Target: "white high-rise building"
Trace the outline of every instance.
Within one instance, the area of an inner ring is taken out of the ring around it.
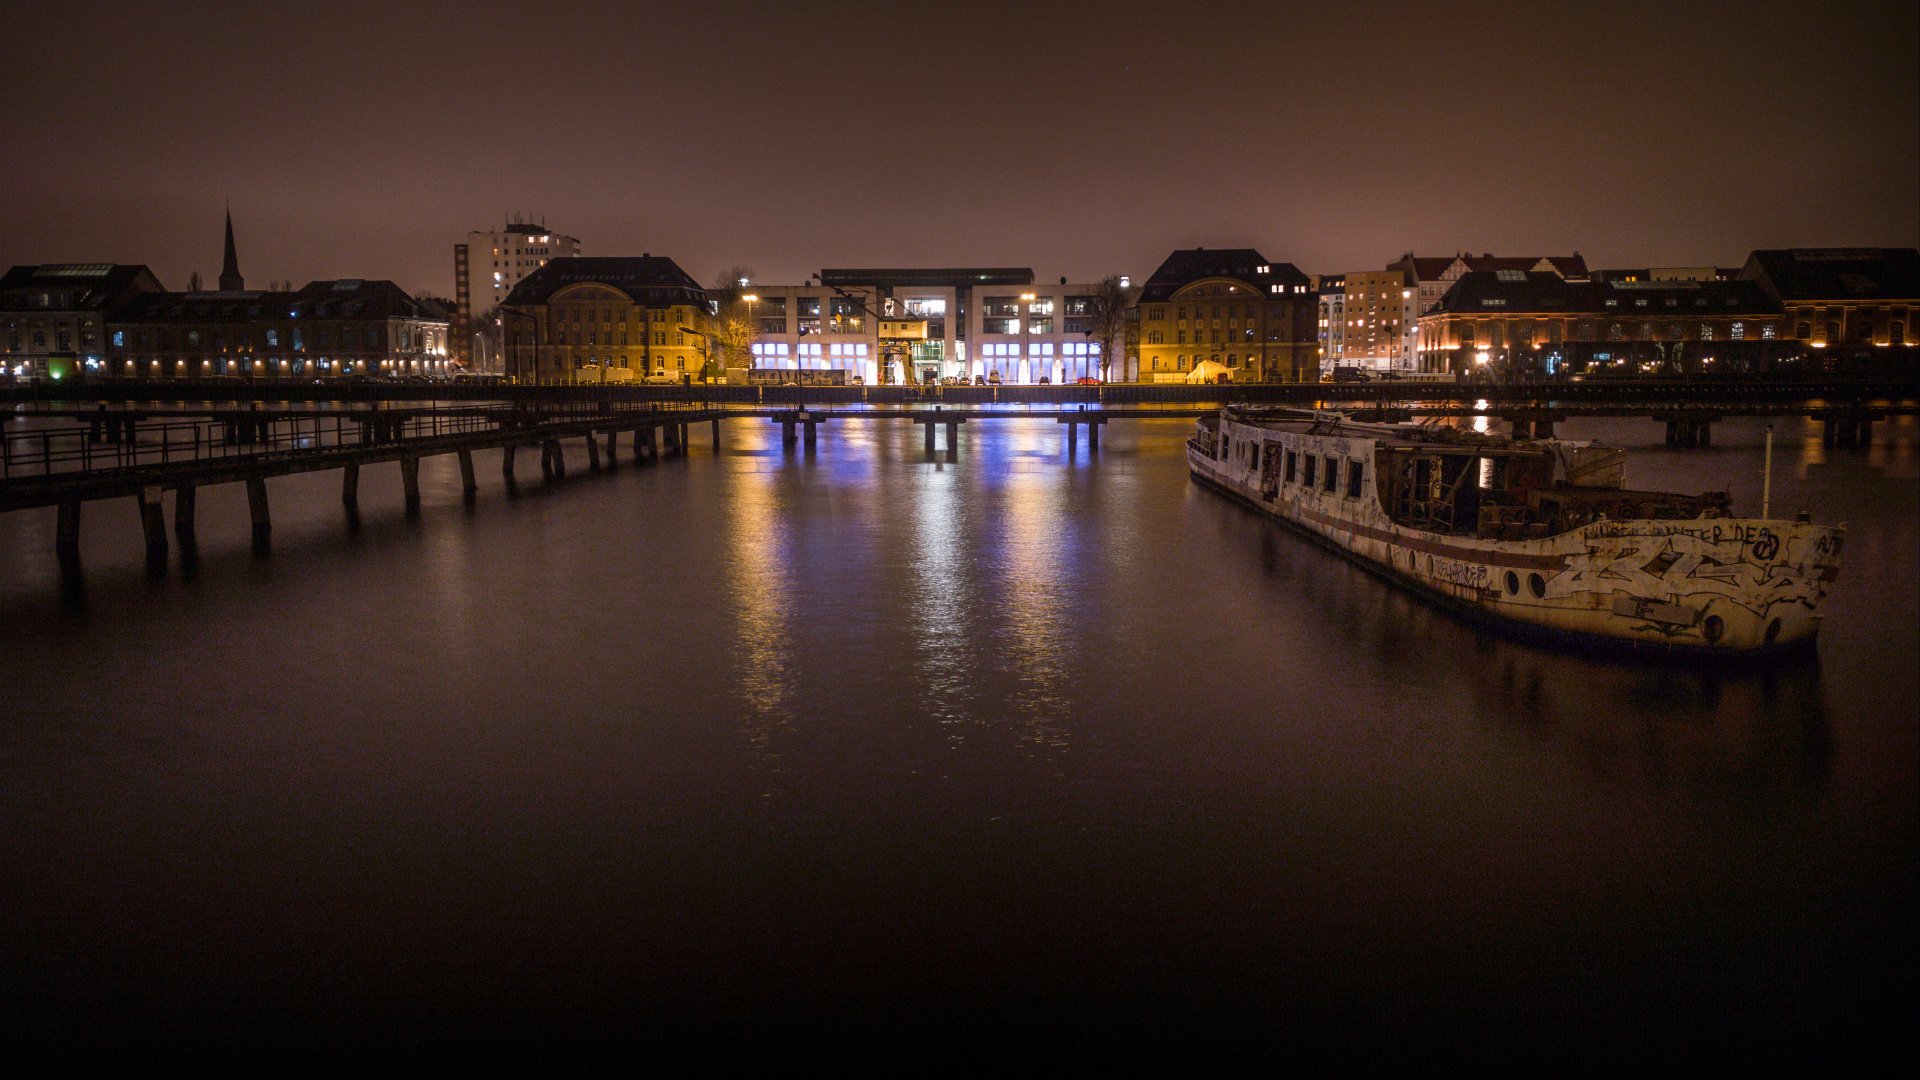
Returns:
[[[474,356],[475,343],[494,340],[480,323],[503,301],[519,281],[554,258],[577,256],[581,254],[580,240],[547,229],[544,225],[512,222],[499,231],[470,231],[466,243],[455,246],[455,296],[457,311],[453,334],[457,359],[480,370],[493,370],[495,357]]]

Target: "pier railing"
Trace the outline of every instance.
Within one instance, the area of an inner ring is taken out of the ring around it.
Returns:
[[[235,410],[170,421],[164,414],[105,411],[75,423],[7,431],[0,439],[0,480],[88,473],[101,470],[236,459],[255,459],[336,449],[428,442],[452,437],[526,430],[530,435],[557,425],[688,409],[683,402],[615,401],[601,399],[422,408],[355,409],[323,412],[303,411]]]

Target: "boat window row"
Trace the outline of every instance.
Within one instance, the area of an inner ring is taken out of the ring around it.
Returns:
[[[1361,498],[1364,489],[1365,465],[1363,461],[1328,455],[1307,454],[1273,445],[1267,445],[1265,468],[1261,468],[1260,449],[1257,445],[1253,450],[1252,468],[1262,473],[1263,487],[1273,492],[1281,485],[1298,486],[1331,494],[1343,493],[1346,498]]]

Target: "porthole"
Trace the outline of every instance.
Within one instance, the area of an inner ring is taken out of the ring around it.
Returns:
[[[1538,573],[1532,573],[1529,577],[1529,586],[1532,593],[1536,598],[1544,598],[1546,590],[1546,584],[1542,575]]]
[[[1510,595],[1517,595],[1519,591],[1519,579],[1517,573],[1511,570],[1506,573],[1505,577],[1506,589]]]
[[[1724,621],[1719,615],[1711,615],[1706,618],[1702,626],[1702,635],[1709,644],[1716,644],[1724,634]]]

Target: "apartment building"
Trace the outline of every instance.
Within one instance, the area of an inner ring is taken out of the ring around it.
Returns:
[[[515,221],[507,223],[502,230],[469,232],[466,243],[455,245],[455,284],[454,361],[460,366],[490,368],[498,358],[485,354],[499,339],[500,330],[495,311],[521,280],[552,259],[579,256],[580,240],[533,224]]]

